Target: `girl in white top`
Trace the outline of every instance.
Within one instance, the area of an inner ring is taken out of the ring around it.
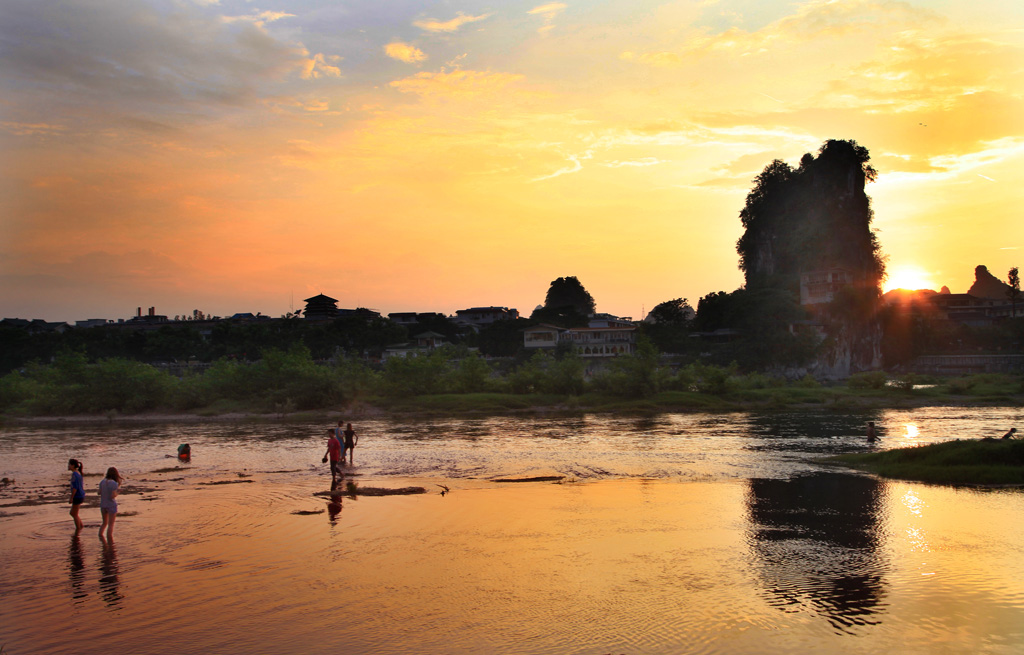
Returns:
[[[99,484],[100,504],[102,519],[102,524],[99,531],[99,537],[103,538],[104,528],[107,533],[107,539],[112,539],[112,533],[117,511],[117,504],[116,499],[122,478],[115,467],[109,467],[105,477]]]

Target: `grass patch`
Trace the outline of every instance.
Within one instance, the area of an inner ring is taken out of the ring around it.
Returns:
[[[977,440],[959,440],[917,447],[897,449],[883,452],[839,455],[825,460],[874,473],[886,477],[944,484],[989,485],[1024,485],[1024,440],[981,439]]]

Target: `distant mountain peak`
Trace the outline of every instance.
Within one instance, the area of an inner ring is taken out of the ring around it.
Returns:
[[[985,265],[978,265],[975,270],[975,282],[970,288],[967,293],[972,296],[986,298],[1002,300],[1006,299],[1009,286],[990,273]]]

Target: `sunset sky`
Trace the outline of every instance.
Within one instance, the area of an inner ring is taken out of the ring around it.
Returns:
[[[598,310],[637,318],[661,301],[735,289],[743,283],[734,247],[741,231],[738,215],[753,178],[776,157],[794,164],[829,138],[853,139],[870,150],[879,178],[867,187],[893,284],[967,291],[979,263],[1004,280],[1010,267],[1024,264],[1024,4],[1016,0],[861,2],[574,0],[555,2],[244,0],[0,0],[0,316],[57,320],[130,317],[139,305],[162,314],[260,312],[277,317],[321,291],[345,307],[446,312],[482,304],[515,307],[528,316],[556,277],[576,275],[595,299]]]

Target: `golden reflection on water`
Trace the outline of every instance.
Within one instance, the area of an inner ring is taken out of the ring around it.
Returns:
[[[82,652],[81,644],[102,641],[105,650],[154,654],[190,652],[417,653],[509,653],[850,652],[973,652],[1024,647],[1024,568],[1020,556],[1022,525],[1006,521],[1008,507],[1024,508],[1020,496],[966,492],[829,472],[788,479],[686,483],[642,480],[497,485],[483,480],[461,480],[445,495],[370,497],[328,493],[326,480],[257,474],[251,483],[201,487],[185,483],[150,502],[128,496],[123,504],[138,514],[119,519],[116,547],[95,540],[96,517],[87,517],[83,536],[68,542],[66,510],[52,506],[5,524],[0,547],[19,564],[0,573],[8,601],[0,606],[0,623],[8,627],[6,654]],[[46,629],[60,615],[61,630]]]
[[[903,428],[902,441],[905,442],[902,446],[915,445],[920,434],[919,426],[915,423],[904,423]]]

